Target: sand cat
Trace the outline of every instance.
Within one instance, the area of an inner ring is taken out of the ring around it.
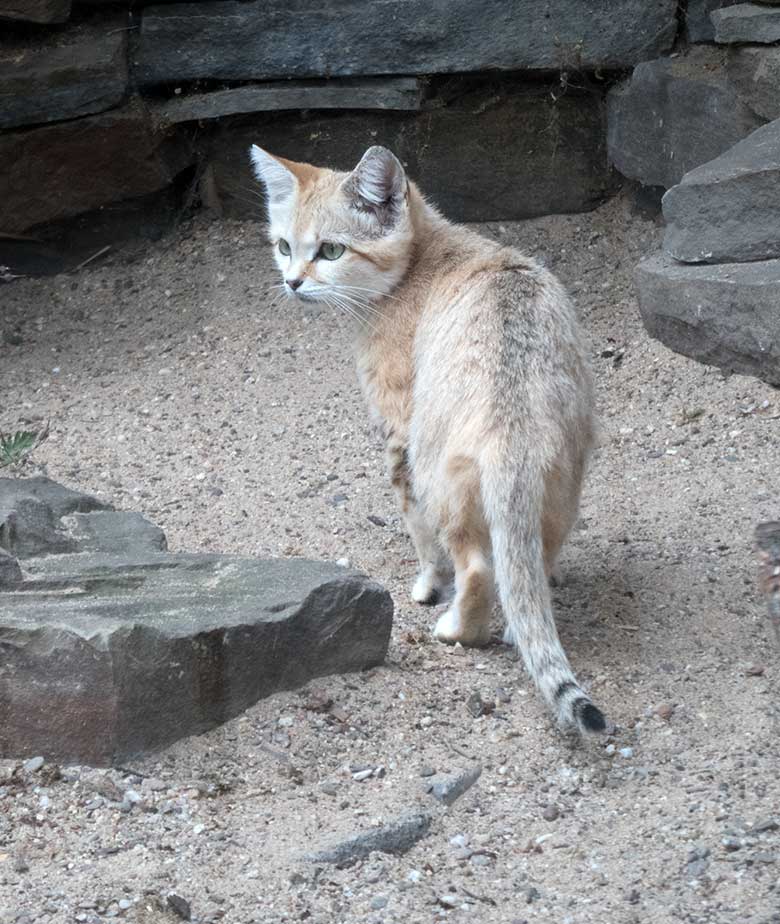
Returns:
[[[389,473],[419,558],[420,572],[411,593],[419,603],[436,603],[454,575],[454,601],[435,626],[435,636],[446,643],[476,646],[488,644],[496,584],[506,620],[505,640],[518,646],[531,677],[562,725],[593,733],[606,729],[605,718],[576,680],[560,642],[553,615],[548,581],[562,544],[576,518],[583,475],[594,434],[592,379],[572,306],[557,279],[529,257],[446,221],[408,178],[399,160],[387,148],[371,147],[349,174],[289,161],[253,146],[250,154],[258,178],[266,186],[270,240],[289,297],[343,308],[355,316],[357,367],[364,394],[385,435]]]

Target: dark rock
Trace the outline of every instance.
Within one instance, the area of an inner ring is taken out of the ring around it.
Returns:
[[[126,32],[123,18],[101,21],[99,26],[83,27],[55,34],[43,41],[38,37],[6,43],[0,46],[0,128],[55,121],[100,112],[118,104],[124,96],[127,88]]]
[[[174,98],[161,105],[156,111],[162,121],[172,124],[195,120],[206,120],[230,115],[271,111],[298,110],[419,110],[421,103],[421,86],[416,78],[401,77],[397,78],[366,78],[359,80],[280,82],[241,87]]]
[[[168,907],[181,919],[187,921],[191,921],[191,908],[190,904],[187,900],[175,893],[170,893],[166,899]]]
[[[0,548],[21,558],[33,556],[80,551],[78,544],[73,538],[62,519],[74,514],[84,514],[96,511],[111,511],[111,507],[95,497],[71,490],[44,477],[25,479],[0,478]]]
[[[774,385],[780,385],[780,315],[777,310],[780,299],[780,260],[714,265],[687,265],[678,263],[664,254],[655,254],[638,265],[636,273],[640,309],[645,326],[650,334],[677,352],[730,371],[756,376]]]
[[[693,170],[663,196],[663,210],[667,223],[663,249],[676,259],[686,262],[739,262],[780,258],[780,118],[760,128],[716,159]]]
[[[544,820],[549,821],[555,821],[559,816],[559,811],[556,805],[550,804],[545,807],[542,812],[542,816]]]
[[[12,556],[2,548],[0,548],[0,587],[7,586],[11,586],[21,582],[23,578],[21,569],[16,558]]]
[[[0,135],[0,201],[4,202],[0,215],[0,232],[20,232],[38,224],[77,214],[105,204],[157,191],[169,184],[177,173],[190,163],[193,155],[188,145],[175,143],[176,139],[155,129],[144,107],[136,101],[127,106],[101,114],[33,129],[13,131]]]
[[[467,770],[459,773],[451,774],[443,778],[431,780],[430,792],[436,800],[448,806],[452,804],[474,785],[481,775],[482,768],[479,764]]]
[[[401,13],[397,4],[374,0],[339,4],[338,13],[318,0],[272,0],[259,4],[224,1],[146,7],[142,21],[137,76],[142,85],[204,79],[232,80],[471,72],[490,70],[555,70],[628,67],[670,49],[676,33],[676,0],[625,0],[617,6],[604,0],[585,6],[578,0],[484,0],[477,10],[471,0],[407,0]],[[300,34],[301,24],[305,22],[305,39],[290,42],[289,36]]]
[[[334,864],[341,867],[348,866],[375,851],[384,853],[401,854],[406,852],[427,834],[431,823],[431,816],[425,813],[417,813],[400,818],[380,827],[365,831],[323,847],[303,857],[309,862]]]
[[[553,84],[506,81],[499,96],[483,86],[470,86],[446,106],[418,113],[289,114],[221,121],[212,145],[213,186],[226,216],[263,219],[262,208],[247,204],[244,188],[257,185],[251,173],[247,151],[253,142],[280,156],[344,170],[351,169],[370,145],[383,144],[395,152],[428,197],[451,219],[469,221],[513,219],[543,214],[580,211],[595,207],[614,188],[605,152],[602,103],[595,95],[572,91],[553,99]]]
[[[0,0],[0,19],[7,19],[46,24],[51,23],[64,23],[69,18],[71,7],[71,0]]]
[[[761,116],[767,119],[780,119],[780,47],[744,46],[736,46],[729,49],[726,69],[729,80],[744,103]]]
[[[269,693],[301,686],[314,677],[362,669],[383,662],[392,625],[392,600],[379,585],[335,565],[301,560],[245,560],[230,556],[167,554],[162,531],[137,515],[101,509],[100,502],[42,479],[19,481],[1,479],[0,509],[10,510],[15,547],[24,549],[25,580],[0,600],[0,758],[42,754],[50,759],[102,765],[165,745],[185,735],[199,733],[229,719]],[[32,503],[46,526],[43,536],[37,522],[16,515]]]
[[[763,120],[744,103],[728,80],[722,65],[723,52],[715,47],[696,46],[685,56],[661,59],[638,65],[631,78],[611,90],[608,96],[608,149],[610,161],[621,173],[646,185],[670,188],[692,169],[715,158],[762,124]]]
[[[715,32],[715,41],[719,43],[748,43],[769,44],[780,41],[780,8],[752,3],[741,3],[735,6],[713,12],[712,16]]]
[[[688,0],[684,10],[686,36],[689,42],[693,43],[700,42],[713,42],[715,33],[714,26],[711,19],[711,14],[714,10],[733,5],[741,0]]]

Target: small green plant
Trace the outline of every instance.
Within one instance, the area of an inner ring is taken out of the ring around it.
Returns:
[[[48,436],[49,428],[47,423],[40,431],[19,430],[12,434],[6,434],[0,431],[0,468],[18,464],[28,457]]]

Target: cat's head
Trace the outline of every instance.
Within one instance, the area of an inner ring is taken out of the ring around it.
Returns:
[[[387,149],[377,146],[369,148],[355,168],[347,174],[277,158],[254,144],[251,149],[251,159],[257,177],[266,187],[270,237],[286,293],[302,300],[329,304],[362,316],[361,307],[391,292],[405,272],[411,255],[412,237],[408,180],[398,159]]]

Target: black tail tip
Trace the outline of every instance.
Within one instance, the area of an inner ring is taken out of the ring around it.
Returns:
[[[604,715],[596,706],[589,702],[583,704],[578,711],[578,719],[582,728],[592,733],[602,733],[606,731],[607,723]]]

